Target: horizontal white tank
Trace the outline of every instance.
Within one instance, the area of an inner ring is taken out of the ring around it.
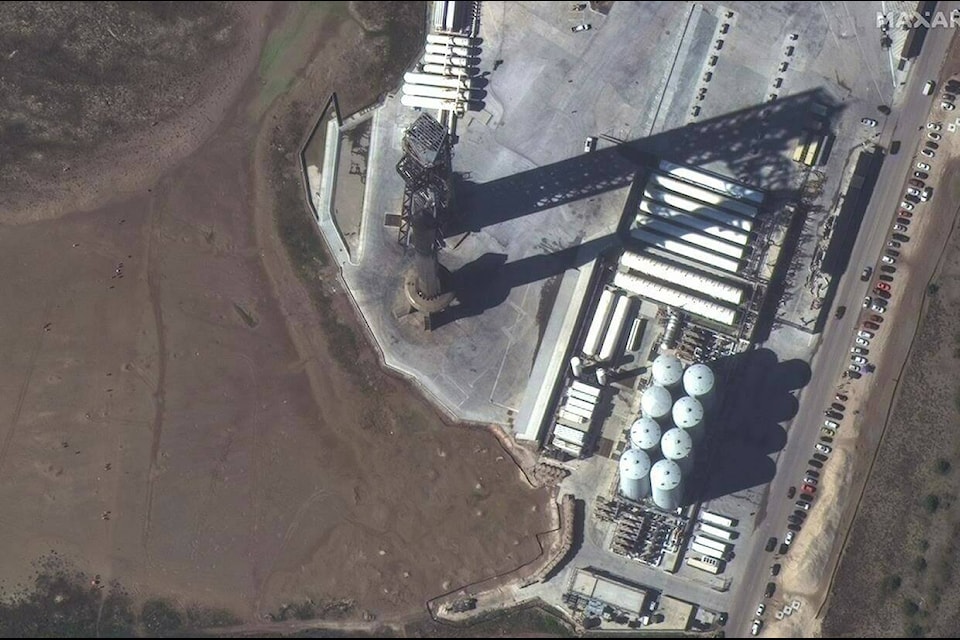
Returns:
[[[446,19],[446,11],[447,7],[446,2],[440,1],[435,1],[433,4],[432,19],[432,25],[435,30],[440,30],[445,27]]]
[[[735,324],[737,317],[737,310],[699,298],[627,273],[617,272],[613,280],[614,285],[636,295],[668,306],[677,308],[723,324],[731,326]]]
[[[558,416],[562,419],[573,424],[588,424],[589,420],[581,415],[572,413],[562,407],[558,412]]]
[[[720,193],[737,199],[748,200],[757,205],[763,204],[764,192],[722,178],[714,173],[703,170],[675,164],[665,160],[661,160],[659,168],[671,176],[678,179],[711,189]]]
[[[639,254],[632,252],[624,252],[619,261],[621,265],[640,274],[651,277],[664,282],[676,284],[683,287],[738,306],[743,301],[744,291],[741,287],[715,279],[691,270],[659,260],[651,256]],[[682,380],[682,369],[675,382]],[[653,368],[656,376],[656,361]]]
[[[636,216],[636,222],[638,226],[690,243],[708,251],[737,260],[742,260],[745,252],[745,246],[731,243],[700,233],[681,224],[671,219],[666,219],[655,216],[651,216],[642,212]],[[405,88],[411,85],[404,85]]]
[[[651,385],[644,390],[641,396],[641,408],[645,416],[658,421],[665,419],[669,419],[672,407],[672,398],[669,391],[665,388],[659,385]]]
[[[406,95],[401,95],[401,104],[408,107],[415,108],[444,110],[454,112],[461,112],[465,109],[466,103],[422,96]]]
[[[449,44],[467,47],[477,47],[480,43],[480,39],[463,36],[436,34],[428,34],[426,37],[426,42],[430,44],[437,44],[444,45]]]
[[[582,453],[582,448],[580,447],[566,442],[561,439],[553,439],[552,442],[553,446],[566,452],[574,457],[579,458]]]
[[[585,394],[574,389],[569,389],[567,392],[567,396],[570,398],[576,399],[587,403],[591,405],[596,405],[596,398],[588,394]]]
[[[737,273],[741,266],[739,261],[707,251],[683,242],[639,228],[635,228],[630,231],[631,236],[651,246],[662,249],[669,253],[687,258],[730,273]]]
[[[753,219],[757,217],[757,209],[754,205],[721,195],[707,189],[690,184],[665,175],[653,174],[651,180],[658,186],[713,206],[736,212]]]
[[[591,402],[580,400],[576,398],[571,397],[567,397],[565,404],[566,407],[573,407],[581,409],[592,412],[594,410],[595,404]]]
[[[700,523],[700,531],[704,534],[718,540],[732,541],[738,537],[738,533],[726,530],[716,526],[705,523]]]
[[[614,355],[615,350],[621,339],[631,304],[630,298],[622,295],[618,300],[611,318],[610,324],[600,350],[599,357],[599,361],[609,361]]]
[[[554,430],[554,436],[572,444],[574,444],[582,447],[584,443],[586,434],[582,431],[577,430],[560,424],[556,424]]]
[[[421,65],[423,72],[437,75],[441,75],[463,77],[473,76],[479,74],[479,69],[474,67],[456,66],[449,64],[444,64],[441,62],[436,64],[430,63]]]
[[[596,356],[600,347],[600,343],[606,329],[613,308],[613,304],[616,296],[615,293],[608,289],[604,289],[600,297],[595,311],[587,332],[582,351],[585,356],[592,357]]]
[[[651,464],[648,455],[642,451],[635,449],[627,449],[621,456],[619,461],[620,483],[620,493],[630,500],[638,501],[650,494],[650,478]]]
[[[703,203],[649,184],[643,193],[645,200],[661,204],[671,210],[686,212],[711,221],[719,223],[745,233],[750,233],[754,227],[751,219],[736,213],[711,207]]]
[[[562,411],[579,416],[584,419],[588,420],[592,419],[593,412],[592,409],[587,409],[577,406],[566,404],[561,409]]]
[[[449,65],[468,68],[473,67],[479,62],[478,59],[455,56],[448,56],[428,53],[423,56],[422,61],[426,64]]]
[[[696,214],[675,209],[652,199],[642,199],[639,205],[639,211],[653,217],[665,219],[692,229],[711,237],[741,246],[748,246],[750,242],[749,235]]]
[[[446,100],[466,102],[472,100],[475,92],[466,90],[406,83],[402,87],[403,94],[435,98]]]
[[[408,84],[413,84],[443,87],[464,90],[472,88],[474,81],[469,78],[455,77],[425,73],[408,72],[404,74],[404,82]]]
[[[468,58],[476,56],[479,51],[475,48],[449,45],[429,44],[425,44],[425,51],[430,54],[441,55],[456,56]]]
[[[630,442],[632,447],[646,451],[658,451],[660,446],[660,442],[662,435],[662,431],[659,425],[654,419],[647,417],[641,417],[634,421],[630,429]]]
[[[571,386],[571,388],[583,393],[593,396],[595,399],[599,397],[601,389],[587,384],[579,381],[574,381]]]

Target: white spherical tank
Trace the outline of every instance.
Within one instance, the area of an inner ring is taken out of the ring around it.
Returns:
[[[682,396],[674,405],[672,411],[672,415],[674,423],[677,427],[689,433],[695,443],[701,442],[706,428],[705,417],[705,411],[701,402],[695,398],[688,396]]]
[[[672,392],[676,392],[680,387],[683,377],[683,366],[680,360],[676,356],[667,354],[662,354],[655,359],[652,365],[652,378],[655,384],[663,386]]]
[[[685,430],[677,428],[672,428],[664,433],[661,440],[661,450],[665,458],[676,462],[684,476],[690,473],[693,467],[693,442],[691,436]]]
[[[659,452],[660,443],[662,432],[659,424],[653,419],[646,417],[641,417],[634,421],[630,430],[630,441],[633,448],[647,451],[650,455],[657,456]]]
[[[668,511],[676,510],[682,504],[683,488],[682,473],[677,463],[671,460],[663,459],[654,464],[650,472],[650,481],[653,500],[656,505],[662,509]]]
[[[644,452],[637,449],[629,449],[624,452],[619,461],[620,480],[619,484],[621,494],[630,500],[639,501],[650,494],[650,478],[651,464],[649,456]]]
[[[669,421],[672,405],[672,398],[670,393],[665,387],[658,385],[650,385],[643,393],[641,397],[641,408],[645,416],[649,417],[656,420],[662,424],[664,420]]]
[[[701,363],[690,366],[683,374],[683,387],[686,394],[700,400],[706,407],[712,399],[715,392],[715,376],[710,367]]]

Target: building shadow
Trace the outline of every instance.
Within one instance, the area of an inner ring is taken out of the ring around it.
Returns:
[[[709,462],[691,490],[691,498],[705,500],[768,484],[775,475],[776,465],[769,455],[785,448],[788,434],[782,425],[795,417],[799,409],[799,402],[795,393],[810,383],[812,373],[808,363],[795,359],[781,362],[770,349],[757,349],[711,362],[721,382],[719,411],[714,419],[714,428],[709,428],[704,459]]]

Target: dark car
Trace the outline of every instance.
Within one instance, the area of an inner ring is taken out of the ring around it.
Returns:
[[[921,180],[916,178],[912,178],[908,180],[908,184],[912,186],[921,188],[925,186],[924,182]]]
[[[776,563],[771,566],[771,575],[773,576],[777,576],[780,572],[781,568],[781,564],[780,563]]]
[[[825,411],[825,416],[831,419],[836,420],[843,420],[843,414],[832,410]]]
[[[926,180],[929,177],[927,173],[918,171],[916,171],[912,174],[917,178]]]
[[[793,515],[801,519],[802,520],[806,518],[808,514],[804,511],[798,509],[793,512]]]
[[[770,537],[767,542],[765,548],[766,552],[773,552],[776,547],[777,541],[777,537]]]
[[[911,224],[911,220],[910,220],[906,218],[897,218],[896,223],[901,225],[908,226]]]
[[[835,402],[831,404],[831,408],[837,411],[843,411],[845,410],[845,406],[839,403],[839,402]]]
[[[903,234],[898,233],[894,233],[891,237],[896,240],[902,242],[908,242],[910,237]]]
[[[820,437],[820,441],[826,443],[831,443],[833,442],[833,438],[825,435]]]
[[[879,289],[878,289],[874,291],[874,294],[886,300],[890,300],[891,296],[890,292]]]
[[[812,459],[808,460],[808,464],[812,467],[819,469],[823,467],[823,463],[819,461]]]
[[[818,471],[812,470],[806,470],[806,475],[816,478],[820,478],[820,474]]]
[[[795,515],[792,515],[788,516],[788,522],[792,524],[800,524],[804,521],[802,519]]]
[[[873,273],[873,268],[870,266],[866,266],[863,270],[861,274],[861,281],[868,281]]]
[[[800,532],[801,529],[801,525],[797,523],[791,523],[787,525],[787,529],[796,533]]]
[[[776,590],[776,584],[773,582],[768,582],[765,589],[765,597],[769,598],[773,596]]]
[[[837,319],[841,319],[844,315],[846,311],[846,306],[838,306],[835,312],[835,316]]]
[[[878,330],[880,329],[880,325],[871,321],[865,321],[863,324],[864,327],[871,330]]]
[[[925,144],[926,147],[935,150],[939,148],[938,144],[932,141],[926,141]]]
[[[889,265],[884,264],[880,266],[881,271],[885,273],[895,273],[896,271],[896,267]]]
[[[838,392],[835,396],[836,399],[840,401],[845,402],[848,400],[848,396],[844,394]]]
[[[788,499],[792,499],[795,496],[796,492],[796,488],[795,486],[791,486],[788,490],[787,495]]]
[[[811,502],[813,501],[813,497],[809,494],[804,492],[800,494],[799,499],[805,502]]]
[[[814,459],[823,462],[827,461],[828,458],[824,455],[819,453],[814,453],[813,456]]]
[[[785,543],[781,543],[777,553],[780,555],[785,555],[789,549],[789,545]]]

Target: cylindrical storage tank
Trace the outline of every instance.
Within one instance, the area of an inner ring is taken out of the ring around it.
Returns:
[[[423,62],[428,64],[449,65],[460,67],[472,67],[479,63],[479,59],[457,56],[447,56],[440,54],[427,53],[422,58]]]
[[[653,457],[657,457],[659,453],[662,431],[658,423],[653,419],[646,417],[641,417],[634,421],[630,429],[630,441],[632,448],[639,449],[647,452]]]
[[[596,369],[596,378],[598,383],[602,386],[606,386],[608,379],[608,371],[604,368],[601,367]]]
[[[448,64],[439,63],[439,64],[428,63],[423,65],[423,72],[427,73],[463,77],[470,80],[470,86],[473,87],[473,79],[467,77],[479,74],[479,70],[473,67],[455,66]]]
[[[662,354],[655,359],[652,365],[652,378],[655,384],[661,385],[673,393],[677,392],[681,385],[683,377],[683,365],[677,356],[666,354]]]
[[[645,452],[635,449],[627,449],[619,459],[620,483],[620,493],[625,497],[631,500],[638,501],[650,495],[650,478],[651,464],[649,456]]]
[[[662,426],[665,422],[669,423],[673,402],[670,393],[666,388],[659,385],[652,385],[643,391],[641,398],[641,408],[644,415],[658,421]]]
[[[706,410],[710,410],[715,400],[716,390],[716,383],[715,376],[710,367],[701,363],[692,365],[684,372],[683,381],[683,386],[686,394],[699,400]]]
[[[655,463],[650,470],[650,477],[651,493],[655,504],[662,509],[668,511],[674,511],[682,505],[683,487],[682,472],[676,462],[668,459],[664,459]]]
[[[586,335],[583,346],[583,354],[589,357],[595,357],[599,350],[601,341],[604,335],[613,308],[613,304],[616,296],[610,289],[604,289],[601,294],[595,311]]]
[[[426,44],[425,49],[426,53],[437,55],[444,55],[464,57],[468,58],[477,56],[478,50],[472,47],[464,47],[451,45],[431,44]]]
[[[664,433],[661,440],[661,450],[664,457],[669,460],[673,460],[680,468],[681,472],[685,475],[689,474],[693,468],[693,441],[690,435],[682,429],[676,428],[672,428]]]
[[[702,403],[695,398],[688,396],[682,396],[674,405],[672,411],[673,423],[679,428],[687,432],[691,437],[695,443],[701,442],[706,428],[705,417],[705,412]]]
[[[574,376],[578,378],[582,375],[583,371],[582,361],[578,356],[573,356],[570,360],[570,364],[571,370]]]
[[[620,355],[619,353],[615,354],[616,348],[620,344],[623,331],[631,306],[631,299],[626,296],[621,296],[618,300],[611,318],[610,323],[601,347],[598,358],[601,362],[611,359],[615,355]]]

